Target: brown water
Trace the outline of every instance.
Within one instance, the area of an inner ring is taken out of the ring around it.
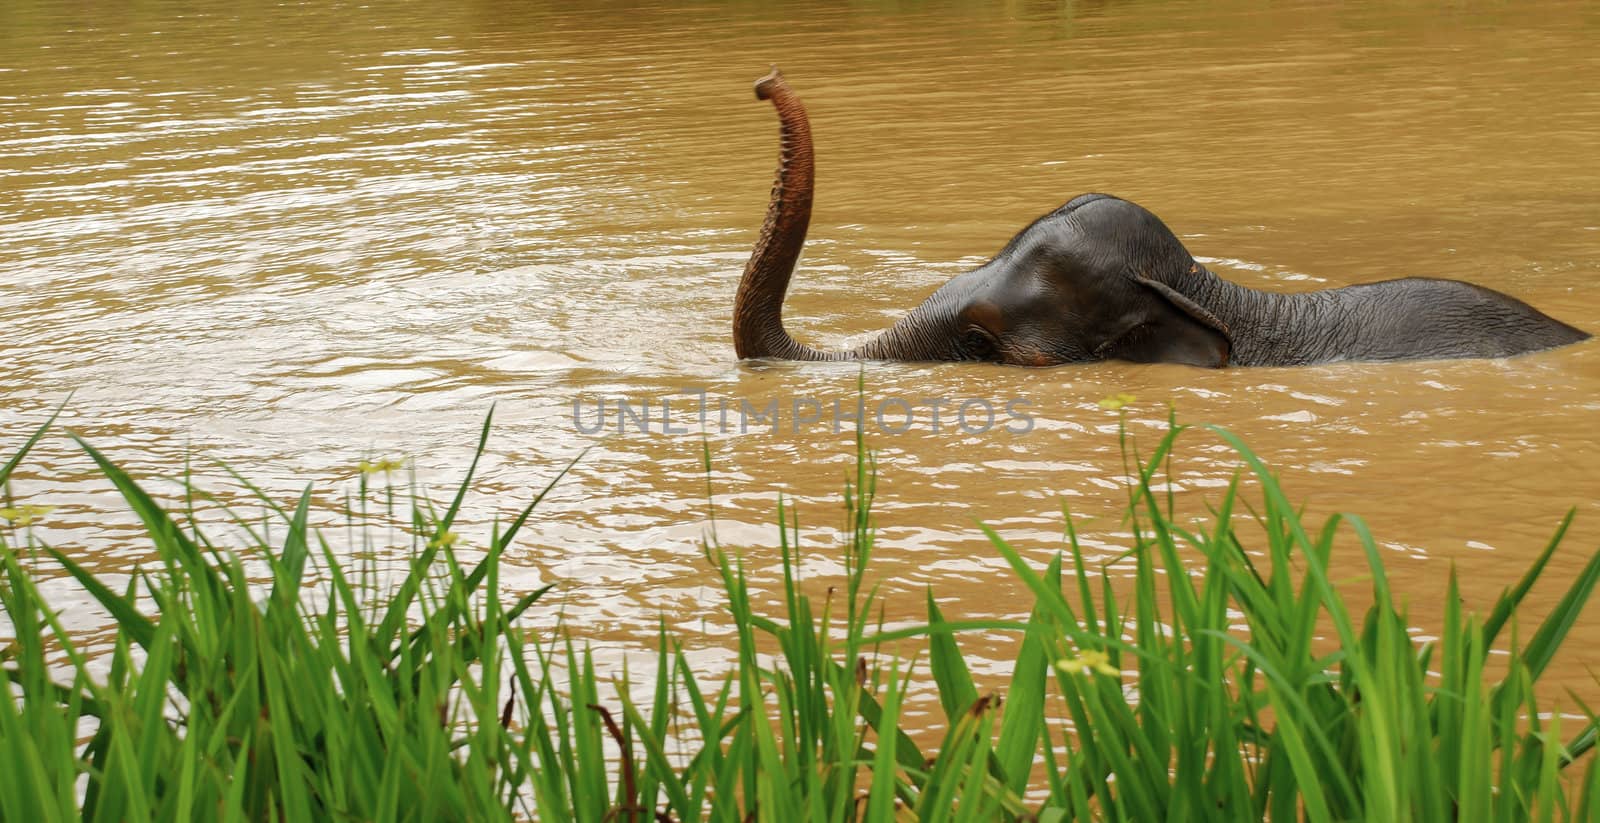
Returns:
[[[810,105],[820,161],[816,220],[789,305],[789,326],[805,341],[840,347],[886,325],[952,274],[982,261],[1032,218],[1083,191],[1117,192],[1156,211],[1219,275],[1286,292],[1417,274],[1470,280],[1504,290],[1588,331],[1600,331],[1600,9],[1584,2],[1419,5],[1207,2],[675,5],[459,3],[289,4],[222,13],[161,1],[125,9],[11,0],[0,9],[0,440],[7,450],[71,392],[65,422],[141,473],[176,474],[188,454],[231,463],[287,500],[313,479],[332,501],[365,456],[407,454],[435,488],[459,476],[490,404],[497,422],[463,540],[482,544],[490,518],[509,515],[582,449],[591,449],[516,545],[503,579],[518,591],[557,581],[563,618],[612,651],[646,646],[659,614],[713,658],[729,630],[699,546],[709,524],[701,448],[710,446],[719,539],[744,549],[759,586],[774,590],[777,495],[797,501],[817,585],[836,581],[840,490],[853,459],[850,421],[833,431],[830,404],[854,405],[857,366],[736,363],[729,334],[732,293],[767,203],[777,122],[749,85],[775,61]],[[1171,402],[1184,421],[1220,423],[1245,436],[1314,515],[1358,511],[1378,534],[1421,634],[1435,628],[1447,570],[1459,568],[1468,605],[1484,610],[1575,505],[1578,524],[1524,619],[1529,629],[1600,540],[1600,343],[1507,360],[1216,371],[1113,364],[1031,370],[975,365],[868,365],[868,437],[880,456],[878,574],[894,621],[915,619],[930,585],[951,618],[1022,617],[1028,600],[974,526],[987,521],[1042,563],[1061,543],[1063,504],[1082,514],[1086,546],[1107,553],[1122,545],[1117,418],[1096,401],[1124,391],[1141,447],[1153,446]],[[55,506],[37,533],[104,573],[127,573],[149,547],[82,455],[60,436],[44,444],[14,485],[24,502]],[[1213,435],[1186,434],[1176,475],[1192,512],[1227,482],[1237,462]],[[1600,612],[1585,615],[1552,680],[1595,701]],[[822,421],[738,430],[738,404],[817,400]],[[981,675],[1001,683],[1011,638],[973,638]],[[616,402],[655,404],[648,432],[617,425]],[[963,400],[979,429],[983,402],[999,415],[990,431],[963,432],[950,419]],[[898,404],[945,398],[940,426],[922,406],[905,433]],[[102,618],[75,604],[67,617],[88,631]],[[586,433],[602,401],[613,411],[604,431]],[[710,406],[704,434],[692,408],[702,390]],[[674,407],[670,433],[658,417],[663,397]],[[1014,400],[1033,427],[1005,416]],[[1353,541],[1343,571],[1360,574]]]

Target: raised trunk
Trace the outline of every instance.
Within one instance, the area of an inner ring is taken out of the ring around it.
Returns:
[[[782,324],[782,305],[808,229],[814,188],[814,157],[807,115],[798,97],[776,69],[755,84],[757,98],[772,101],[780,118],[780,162],[765,221],[741,280],[734,307],[734,344],[740,359],[944,361],[964,359],[957,345],[955,283],[948,284],[878,337],[848,352],[821,351],[795,341]]]
[[[845,355],[818,351],[795,341],[782,326],[781,309],[791,277],[802,249],[810,219],[814,181],[813,151],[807,116],[798,97],[775,68],[755,84],[757,98],[772,101],[780,118],[780,160],[767,214],[757,242],[741,280],[734,307],[733,334],[737,357],[812,360],[845,360]]]

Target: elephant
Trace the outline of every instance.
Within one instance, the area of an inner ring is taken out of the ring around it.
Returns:
[[[1506,357],[1586,340],[1590,336],[1508,295],[1463,281],[1414,277],[1299,293],[1277,293],[1248,288],[1220,278],[1201,265],[1157,215],[1130,201],[1098,192],[1081,195],[1030,223],[985,264],[957,275],[879,336],[850,351],[822,351],[796,341],[782,326],[782,304],[808,230],[814,185],[814,155],[808,120],[800,99],[775,67],[754,86],[758,99],[771,101],[780,118],[780,162],[765,221],[738,288],[732,319],[737,357],[800,360],[979,361],[1034,367],[1110,360],[1202,366],[1293,366],[1334,362]]]

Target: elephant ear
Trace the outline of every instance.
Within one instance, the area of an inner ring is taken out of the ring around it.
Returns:
[[[1144,363],[1176,363],[1213,368],[1224,367],[1228,362],[1231,350],[1231,336],[1225,324],[1204,308],[1165,284],[1142,275],[1135,275],[1135,280],[1147,293],[1135,318],[1120,334],[1103,344],[1100,353],[1105,357]]]

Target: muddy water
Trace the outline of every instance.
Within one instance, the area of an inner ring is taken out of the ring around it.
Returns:
[[[1600,332],[1600,10],[1581,2],[1501,3],[1493,7],[1151,2],[767,6],[460,3],[290,4],[221,14],[161,1],[118,10],[22,0],[0,8],[0,424],[7,449],[71,393],[64,420],[140,473],[176,474],[187,455],[230,463],[286,499],[313,479],[331,503],[365,457],[412,455],[421,480],[440,489],[460,474],[491,403],[497,420],[463,542],[476,541],[587,448],[510,555],[504,582],[518,591],[557,581],[563,617],[609,651],[643,647],[661,616],[713,659],[728,633],[699,545],[712,524],[701,451],[710,450],[716,535],[744,549],[759,586],[775,589],[778,495],[796,502],[816,585],[837,582],[841,487],[852,464],[856,366],[736,363],[728,336],[732,293],[765,206],[776,153],[774,113],[751,98],[750,82],[776,61],[810,105],[820,161],[815,224],[787,311],[796,336],[827,347],[859,342],[957,272],[980,262],[1032,218],[1084,190],[1116,192],[1154,209],[1219,274],[1256,287],[1294,291],[1409,275],[1467,279],[1508,292],[1580,327]],[[1116,364],[1033,370],[971,365],[867,365],[864,422],[879,465],[877,570],[892,621],[915,619],[930,585],[952,618],[1022,617],[1028,601],[974,526],[987,521],[1042,563],[1061,543],[1063,506],[1080,513],[1084,545],[1104,559],[1123,544],[1118,417],[1097,401],[1126,392],[1128,427],[1148,450],[1173,406],[1183,421],[1219,423],[1245,436],[1314,515],[1359,511],[1381,540],[1422,634],[1436,626],[1447,571],[1459,568],[1468,605],[1485,608],[1576,505],[1571,544],[1529,610],[1538,617],[1600,538],[1600,344],[1505,360],[1216,371]],[[23,502],[55,506],[37,533],[104,573],[127,573],[149,549],[80,452],[58,437],[47,442],[13,485]],[[1181,503],[1197,514],[1234,472],[1235,457],[1211,434],[1189,433],[1175,468]],[[1594,699],[1600,612],[1583,619],[1553,681]],[[981,674],[1000,683],[1012,640],[973,637]],[[67,617],[88,632],[101,618],[76,605]],[[740,417],[778,402],[777,425]]]

